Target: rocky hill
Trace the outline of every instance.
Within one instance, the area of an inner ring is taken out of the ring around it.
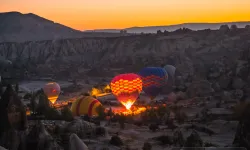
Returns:
[[[146,66],[160,66],[164,64],[174,64],[182,74],[194,74],[203,78],[206,76],[208,71],[212,71],[211,76],[220,76],[220,72],[232,71],[231,68],[246,62],[250,43],[250,31],[249,27],[242,29],[233,28],[229,29],[226,25],[219,30],[214,31],[210,30],[192,31],[185,29],[169,33],[150,34],[126,36],[122,37],[97,38],[82,38],[74,39],[52,40],[32,42],[17,43],[13,42],[4,43],[0,43],[0,52],[2,56],[13,61],[14,68],[19,68],[22,73],[26,69],[31,73],[39,75],[52,74],[63,77],[82,77],[83,75],[100,76],[112,76],[117,73],[133,71],[139,71],[140,68]],[[216,67],[211,69],[211,67]]]
[[[95,36],[93,37],[117,36],[117,34],[113,33],[84,33],[80,31],[73,29],[58,23],[56,23],[52,21],[31,13],[27,14],[23,14],[18,12],[7,12],[5,13],[0,13],[0,42],[18,42],[31,41],[52,40],[70,38],[90,37]]]
[[[65,26],[43,18],[31,13],[29,14],[22,14],[18,12],[9,12],[5,13],[0,13],[0,41],[21,41],[34,40],[32,41],[41,40],[54,39],[58,38],[73,37],[79,37],[81,36],[81,32],[70,28]]]

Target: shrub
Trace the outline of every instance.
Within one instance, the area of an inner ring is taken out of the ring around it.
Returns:
[[[158,125],[154,123],[155,124],[150,124],[149,127],[150,130],[154,132],[159,129],[159,126]]]
[[[28,93],[24,95],[23,98],[26,99],[30,99],[32,96],[32,94]]]
[[[216,108],[221,108],[221,103],[219,102],[216,103]]]
[[[97,127],[96,130],[96,135],[99,136],[104,136],[106,132],[106,129],[103,127]]]
[[[46,119],[51,120],[60,120],[61,118],[61,116],[59,112],[54,108],[48,108],[45,112],[44,114]]]
[[[145,150],[151,150],[152,149],[152,145],[148,142],[145,142],[142,149]]]
[[[250,103],[248,102],[240,102],[234,106],[233,111],[233,118],[239,120],[242,118],[243,114],[243,113],[247,107],[249,104],[250,106]]]
[[[63,119],[66,121],[72,121],[74,119],[71,111],[68,107],[64,107],[61,111],[62,120]]]
[[[104,107],[100,105],[100,106],[97,107],[96,110],[98,114],[98,118],[101,120],[104,120],[106,116],[105,109]]]
[[[110,142],[110,144],[117,146],[122,146],[123,144],[123,143],[120,137],[118,136],[112,136]]]
[[[157,115],[161,118],[165,116],[167,114],[168,117],[170,115],[170,111],[169,108],[165,107],[167,106],[160,105],[156,111]]]
[[[155,139],[160,142],[162,142],[160,143],[164,145],[169,144],[169,145],[173,144],[173,139],[172,141],[171,137],[164,135],[160,136]]]
[[[186,113],[179,110],[180,111],[175,112],[175,115],[177,122],[181,124],[184,123],[187,118],[187,117]]]

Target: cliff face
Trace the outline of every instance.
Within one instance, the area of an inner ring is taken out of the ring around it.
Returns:
[[[103,38],[86,38],[76,39],[54,40],[18,43],[0,43],[0,54],[6,58],[12,60],[15,68],[21,70],[21,75],[25,68],[29,72],[35,73],[40,75],[49,74],[56,74],[60,76],[75,77],[85,75],[109,75],[122,72],[137,71],[144,66],[159,66],[167,64],[173,64],[183,73],[193,73],[198,71],[201,76],[203,72],[206,72],[205,67],[217,61],[221,61],[226,59],[228,64],[235,61],[241,56],[241,52],[250,47],[250,29],[236,29],[228,31],[220,30],[213,31],[209,30],[197,31],[191,31],[184,33],[175,33],[167,35],[162,34],[160,35],[139,35],[115,37]]]

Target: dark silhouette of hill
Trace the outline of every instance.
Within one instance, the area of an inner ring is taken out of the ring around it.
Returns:
[[[0,41],[24,41],[32,39],[35,40],[44,40],[71,37],[81,37],[81,32],[65,26],[46,19],[31,13],[27,14],[22,14],[18,12],[8,12],[4,13],[0,13]]]
[[[77,38],[93,36],[110,36],[110,34],[104,33],[106,34],[98,33],[84,33],[78,30],[73,29],[64,25],[60,24],[39,16],[35,14],[30,13],[26,14],[23,14],[19,12],[6,12],[4,13],[0,13],[0,42],[15,42],[34,41],[49,40],[53,40],[71,38]],[[114,35],[113,33],[112,36]]]

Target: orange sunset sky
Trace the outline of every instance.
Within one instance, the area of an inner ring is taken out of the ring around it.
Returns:
[[[18,11],[22,13],[33,13],[48,19],[79,30],[97,29],[118,28],[124,28],[136,26],[151,26],[196,22],[221,22],[244,21],[250,21],[250,0],[0,0],[0,12]]]

